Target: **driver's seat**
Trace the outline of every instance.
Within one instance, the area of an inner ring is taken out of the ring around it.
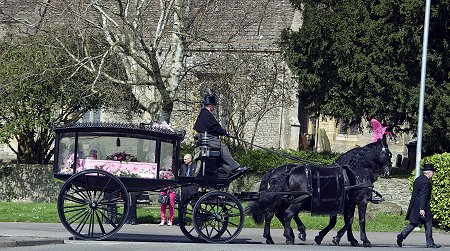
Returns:
[[[223,167],[221,147],[213,146],[210,143],[211,136],[206,133],[202,133],[194,136],[195,142],[196,144],[194,160],[197,161],[197,166],[195,171],[195,175],[198,176],[198,175],[207,176],[212,175],[221,178],[228,178],[231,174],[229,170]]]

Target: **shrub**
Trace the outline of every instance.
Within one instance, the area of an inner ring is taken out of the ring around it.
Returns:
[[[319,153],[315,153],[308,151],[276,150],[279,152],[286,155],[292,156],[305,161],[298,161],[269,152],[265,150],[257,149],[253,150],[245,149],[235,149],[233,152],[233,156],[240,164],[245,166],[249,166],[252,172],[257,173],[264,173],[276,167],[286,164],[318,163],[326,164],[330,164],[340,155],[336,154],[327,153],[325,154]]]
[[[443,153],[441,154],[437,154],[423,159],[421,163],[429,163],[434,164],[436,171],[433,177],[432,195],[431,206],[431,210],[434,215],[433,221],[436,221],[439,227],[445,230],[450,230],[450,175],[450,153]]]
[[[298,161],[264,150],[260,149],[232,148],[231,151],[234,159],[242,165],[244,166],[248,166],[253,173],[261,174],[267,172],[267,171],[284,164],[296,164],[313,163],[330,164],[340,155],[335,153],[317,153],[309,151],[278,150],[273,150],[282,154],[292,156],[304,161]],[[182,144],[181,146],[180,157],[187,153],[194,154],[194,146],[189,144]]]
[[[182,143],[181,145],[180,154],[179,158],[182,159],[185,154],[189,154],[194,155],[194,146],[191,144]]]

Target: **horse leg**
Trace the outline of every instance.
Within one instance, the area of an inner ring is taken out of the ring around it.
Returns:
[[[297,225],[298,230],[299,234],[298,233],[298,238],[303,241],[306,241],[306,229],[300,218],[298,213],[294,215],[294,219]]]
[[[335,245],[339,245],[339,243],[341,239],[345,232],[351,231],[351,227],[353,222],[355,210],[356,205],[350,205],[345,207],[344,216],[344,225],[337,233],[336,237],[334,237],[332,241]],[[357,246],[359,245],[357,240],[353,238],[354,239],[348,239],[352,246]],[[348,233],[347,236],[349,236]]]
[[[371,243],[368,239],[366,233],[365,227],[366,225],[366,221],[365,219],[367,207],[367,203],[366,201],[362,201],[358,206],[359,223],[360,229],[360,237],[363,242],[363,246],[366,247],[371,247]]]
[[[346,231],[347,229],[347,239],[353,247],[354,246],[359,246],[358,240],[353,236],[352,228],[353,220],[354,222],[355,208],[357,206],[353,206],[353,211],[352,209],[351,214],[348,215],[349,226],[348,224]],[[344,233],[343,231],[342,235]]]
[[[284,220],[285,218],[285,214],[284,210],[279,210],[275,215],[279,220],[281,223],[284,229],[285,224]],[[291,227],[290,231],[291,229],[291,238],[294,239],[295,237],[294,233]]]
[[[274,242],[271,236],[270,231],[270,226],[272,219],[274,215],[272,212],[270,212],[265,215],[265,223],[263,237],[266,238],[266,244],[274,244]]]
[[[316,236],[314,240],[315,240],[316,244],[320,245],[323,239],[328,232],[336,225],[337,217],[336,215],[330,215],[330,219],[329,223],[324,229],[319,232],[319,235]]]
[[[285,211],[284,222],[285,223],[284,228],[284,234],[283,234],[286,239],[286,244],[291,245],[295,244],[294,243],[294,239],[293,232],[291,226],[291,221],[294,216],[294,215],[298,213],[301,205],[301,203],[291,204]]]
[[[351,244],[353,246],[359,246],[358,240],[354,237],[352,230],[352,225],[351,223],[347,230],[347,239]],[[353,217],[351,220],[353,224]]]
[[[359,246],[358,240],[354,237],[352,230],[352,223],[347,230],[347,239],[351,244],[353,246]],[[353,218],[352,221],[353,223]]]

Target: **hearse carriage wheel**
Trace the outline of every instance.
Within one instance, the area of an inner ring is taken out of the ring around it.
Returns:
[[[202,196],[195,205],[193,211],[194,225],[195,229],[201,238],[208,242],[215,243],[226,243],[231,241],[237,237],[243,228],[245,217],[243,208],[239,200],[231,194],[220,191],[213,191]]]
[[[61,221],[64,226],[75,238],[93,240],[100,240],[105,239],[113,235],[125,224],[129,209],[129,196],[126,188],[120,180],[115,176],[105,171],[96,169],[89,169],[73,175],[66,181],[62,187],[58,197],[58,213]]]
[[[180,203],[178,215],[178,220],[180,229],[185,236],[189,239],[194,242],[206,242],[201,238],[200,238],[195,229],[193,219],[193,211],[195,204],[199,199],[202,195],[202,193],[197,193],[190,196],[182,203]]]

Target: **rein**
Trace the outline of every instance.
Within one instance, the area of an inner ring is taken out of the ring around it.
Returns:
[[[357,189],[368,188],[372,188],[373,190],[373,186],[372,182],[366,182],[362,183],[350,186],[346,186],[345,189],[348,190]]]
[[[345,189],[346,191],[354,189],[372,188],[373,190],[373,182],[368,182],[370,181],[362,183],[361,183],[353,185],[345,185]],[[348,179],[347,171],[350,172],[352,171],[348,169],[348,166],[343,166],[337,163],[335,163],[337,166],[342,168],[342,173],[344,177],[344,184],[349,184],[350,182],[349,177]]]
[[[238,138],[230,135],[228,135],[228,137],[244,143],[261,149],[284,157],[301,163],[314,164],[323,164],[323,163],[311,161],[312,160],[307,160],[300,158],[287,154],[260,146],[249,142]]]

